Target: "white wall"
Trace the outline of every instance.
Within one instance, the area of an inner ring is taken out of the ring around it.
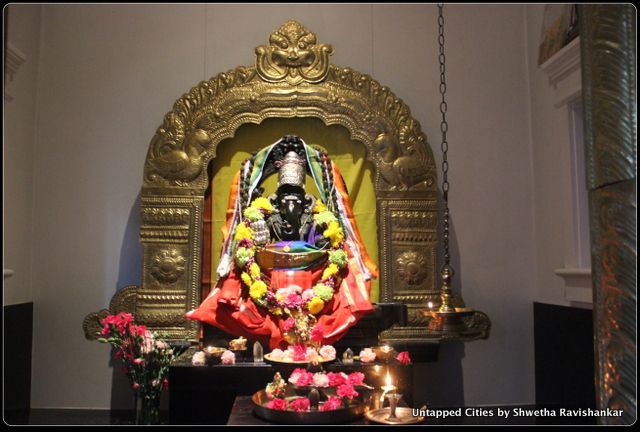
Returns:
[[[536,291],[533,301],[567,306],[571,304],[570,298],[565,295],[565,284],[563,279],[554,273],[554,270],[566,267],[577,267],[575,245],[572,235],[574,189],[571,187],[572,175],[572,161],[570,141],[570,120],[568,106],[555,107],[556,97],[548,75],[538,66],[537,59],[545,4],[526,5],[526,20],[527,56],[529,83],[533,174],[534,178],[535,244],[536,249],[534,274]]]
[[[25,60],[19,67],[12,79],[5,80],[4,118],[3,185],[3,202],[4,241],[3,268],[13,270],[14,275],[4,280],[3,305],[10,305],[32,301],[31,255],[33,192],[33,169],[36,114],[36,100],[41,14],[41,5],[13,5],[8,7],[9,13],[7,40],[25,56]]]
[[[288,19],[296,19],[318,35],[320,41],[334,45],[333,63],[371,74],[408,104],[428,135],[439,161],[439,134],[436,6],[427,5],[48,5],[44,6],[42,58],[36,150],[34,155],[35,185],[33,277],[35,311],[32,407],[129,407],[130,399],[112,396],[113,375],[107,346],[84,340],[81,325],[85,314],[106,307],[117,287],[141,281],[130,260],[140,259],[136,233],[130,234],[137,221],[137,201],[148,142],[175,100],[200,81],[242,64],[252,64],[255,46],[267,43],[268,35]],[[488,313],[494,323],[490,339],[466,344],[452,367],[461,369],[465,404],[533,403],[533,339],[531,305],[534,289],[533,189],[528,134],[524,6],[516,5],[446,5],[451,199],[455,285],[470,306]],[[448,364],[430,365],[430,371],[448,369]],[[416,382],[415,386],[434,386],[434,382]]]

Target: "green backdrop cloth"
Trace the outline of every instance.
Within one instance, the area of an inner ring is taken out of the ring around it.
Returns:
[[[263,148],[275,142],[285,135],[297,135],[309,145],[322,148],[337,165],[342,174],[352,202],[353,212],[364,243],[372,260],[378,265],[378,232],[376,212],[376,199],[374,183],[374,168],[372,163],[366,159],[366,148],[362,143],[352,140],[347,129],[338,125],[327,126],[318,118],[295,118],[293,119],[268,119],[259,124],[245,124],[240,127],[233,138],[224,140],[217,146],[216,157],[211,161],[212,189],[211,281],[217,281],[216,271],[218,264],[223,238],[221,229],[224,225],[226,217],[226,209],[232,180],[244,160]],[[273,174],[262,183],[265,198],[276,191],[277,184],[277,174]],[[305,186],[305,191],[319,198],[319,193],[311,177],[307,174]],[[371,302],[377,302],[379,298],[379,280],[373,279],[371,286]]]

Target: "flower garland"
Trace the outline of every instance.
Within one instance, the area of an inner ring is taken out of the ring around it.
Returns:
[[[328,264],[324,269],[319,282],[311,288],[300,293],[290,288],[281,288],[275,292],[271,291],[255,258],[257,248],[254,241],[254,232],[251,228],[252,223],[264,220],[275,211],[269,200],[263,197],[258,197],[243,211],[243,220],[236,227],[234,237],[236,247],[234,256],[236,264],[241,271],[240,278],[249,290],[249,295],[256,304],[268,309],[270,313],[277,316],[285,314],[290,316],[285,323],[285,331],[292,330],[306,343],[313,332],[309,327],[310,321],[316,321],[314,316],[318,315],[332,298],[340,279],[340,272],[347,267],[347,255],[344,249],[344,232],[338,219],[319,199],[312,211],[315,223],[323,229],[323,236],[329,240],[331,247],[328,253]]]

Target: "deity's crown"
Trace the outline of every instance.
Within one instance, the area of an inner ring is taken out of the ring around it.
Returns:
[[[295,151],[289,151],[281,162],[278,175],[278,187],[285,185],[297,186],[303,188],[306,174],[306,163]]]

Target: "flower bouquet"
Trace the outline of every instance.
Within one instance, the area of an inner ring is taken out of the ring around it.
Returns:
[[[98,336],[98,342],[111,344],[114,349],[114,358],[121,361],[123,371],[127,376],[135,393],[137,405],[140,402],[140,410],[136,412],[136,424],[158,424],[160,420],[159,404],[162,391],[168,387],[169,382],[167,377],[171,361],[179,354],[163,340],[153,333],[144,325],[136,325],[132,314],[123,312],[116,315],[110,315],[101,320],[102,328]]]

